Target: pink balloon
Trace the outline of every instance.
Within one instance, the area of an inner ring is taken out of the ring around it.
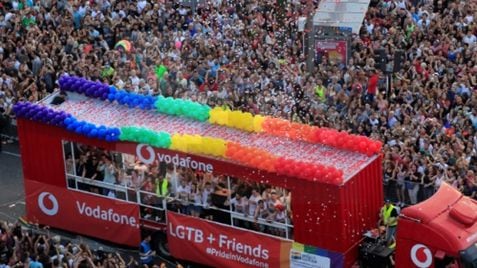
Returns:
[[[175,48],[177,49],[181,49],[182,46],[182,42],[180,41],[176,41],[175,44]]]

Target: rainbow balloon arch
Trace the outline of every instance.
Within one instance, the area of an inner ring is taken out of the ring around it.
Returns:
[[[127,141],[148,144],[155,147],[169,149],[187,153],[207,155],[235,161],[247,166],[284,175],[297,177],[302,179],[339,185],[343,184],[343,171],[332,166],[323,165],[290,159],[272,154],[262,149],[246,146],[219,138],[198,135],[172,134],[162,131],[158,132],[147,128],[134,126],[125,126],[120,128],[100,126],[87,122],[78,120],[73,115],[44,106],[25,102],[18,102],[13,109],[17,117],[57,126],[90,138],[102,139],[108,142]],[[153,110],[159,113],[171,116],[179,116],[202,122],[224,126],[248,132],[260,133],[288,139],[316,144],[321,144],[370,156],[381,153],[382,143],[363,136],[355,135],[328,128],[321,128],[304,124],[294,123],[283,119],[252,114],[247,112],[226,110],[218,107],[214,108],[193,101],[160,96],[156,97],[130,93],[102,83],[90,81],[83,78],[70,76],[62,76],[59,80],[60,89],[64,91],[73,92],[104,101],[115,102],[121,105],[144,110]]]

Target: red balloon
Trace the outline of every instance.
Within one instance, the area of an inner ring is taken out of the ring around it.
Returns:
[[[358,146],[360,152],[365,152],[367,147],[367,145],[365,141],[361,141],[359,144],[359,148]]]

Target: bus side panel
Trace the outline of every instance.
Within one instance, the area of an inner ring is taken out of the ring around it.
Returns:
[[[60,135],[58,135],[59,128],[23,119],[18,119],[18,132],[20,143],[20,151],[22,160],[24,179],[38,181],[43,183],[60,187],[66,187],[65,172],[63,154]]]
[[[62,140],[77,142],[87,145],[99,147],[109,150],[114,150],[114,143],[110,143],[96,139],[92,139],[73,133],[61,128],[40,123],[24,119],[18,119],[18,132],[20,143],[20,151],[22,159],[24,179],[38,181],[43,183],[60,187],[66,187],[65,168],[62,144]]]
[[[340,187],[340,209],[341,207],[340,223],[342,227],[342,233],[341,241],[343,241],[341,252],[346,252],[346,267],[349,267],[357,259],[357,247],[362,238],[365,231],[376,227],[379,215],[379,211],[383,203],[383,196],[381,159],[378,156],[376,159],[347,182],[344,186]]]
[[[294,240],[300,243],[317,247],[336,252],[341,252],[341,226],[338,221],[340,208],[338,200],[339,194],[337,186],[301,180],[297,181],[295,191],[292,192],[293,200],[292,204],[294,231]]]
[[[292,205],[294,229],[294,240],[301,243],[337,252],[346,254],[346,264],[356,261],[357,253],[350,252],[351,248],[356,248],[365,231],[375,227],[378,219],[379,210],[383,203],[383,192],[381,174],[381,157],[377,158],[342,186],[303,181],[297,181],[294,188]]]

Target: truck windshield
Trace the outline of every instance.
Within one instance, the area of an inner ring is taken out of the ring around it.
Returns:
[[[472,246],[461,252],[461,256],[462,266],[464,268],[477,268],[477,244],[472,245]]]

